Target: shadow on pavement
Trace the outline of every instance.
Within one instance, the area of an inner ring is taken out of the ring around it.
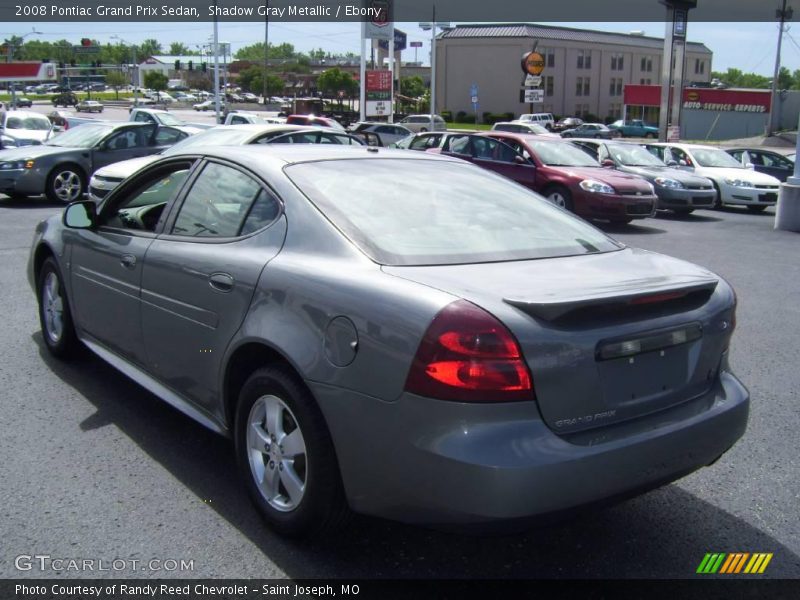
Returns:
[[[603,231],[610,234],[617,233],[635,235],[641,235],[664,234],[668,231],[648,225],[643,225],[641,221],[636,221],[629,224],[624,224],[604,222],[597,222],[593,224]],[[643,222],[649,222],[652,220],[648,219]]]
[[[90,353],[75,362],[59,362],[48,355],[39,332],[32,336],[46,367],[93,404],[97,412],[83,421],[65,422],[62,426],[87,431],[112,424],[250,540],[291,578],[596,578],[692,578],[706,552],[775,552],[766,577],[797,577],[800,572],[800,559],[768,534],[673,484],[608,509],[591,511],[563,523],[539,527],[520,534],[491,537],[469,536],[435,531],[366,517],[355,517],[344,531],[329,540],[312,542],[289,541],[276,536],[264,526],[237,479],[232,443],[185,417]]]
[[[657,218],[669,221],[692,223],[697,222],[718,222],[723,221],[723,219],[705,214],[695,212],[690,214],[684,214],[674,213],[670,211],[661,211],[657,213]]]
[[[43,196],[39,197],[30,197],[23,199],[14,199],[4,196],[0,197],[0,208],[12,208],[35,209],[48,208],[48,207],[56,209],[64,208],[66,205],[60,202],[52,202]]]

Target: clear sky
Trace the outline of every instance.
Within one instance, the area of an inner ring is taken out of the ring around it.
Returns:
[[[687,35],[691,41],[704,42],[713,52],[713,70],[724,71],[730,67],[771,76],[774,65],[778,27],[777,22],[757,23],[694,23],[690,21]],[[213,31],[212,23],[58,23],[36,22],[38,23],[0,24],[0,38],[27,33],[34,27],[43,34],[39,36],[39,40],[74,39],[91,37],[105,43],[116,34],[130,42],[140,42],[148,38],[158,39],[166,48],[170,42],[182,42],[191,48],[207,42]],[[273,23],[269,27],[269,42],[277,44],[289,42],[302,52],[320,47],[331,52],[360,52],[359,24],[346,22],[338,23]],[[259,23],[219,23],[220,41],[230,41],[234,53],[240,47],[264,40],[264,25]],[[554,23],[558,25],[618,32],[641,30],[647,35],[663,37],[665,27],[663,23]],[[791,70],[800,69],[800,26],[790,24],[783,43],[782,64]],[[425,45],[417,51],[419,60],[429,63],[430,35],[419,28],[416,23],[399,23],[395,25],[407,33],[409,41],[422,41]],[[414,50],[410,48],[403,53],[403,61],[414,60]]]

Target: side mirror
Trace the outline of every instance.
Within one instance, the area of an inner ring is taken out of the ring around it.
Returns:
[[[77,201],[69,204],[63,214],[63,223],[66,227],[76,229],[90,229],[94,227],[97,218],[95,202],[88,200],[86,201]]]
[[[685,160],[682,159],[678,161],[678,164],[681,166],[688,166],[688,164],[686,160]]]
[[[55,133],[62,133],[66,130],[64,126],[58,125],[54,125],[52,128],[52,132]]]
[[[667,161],[666,165],[670,167],[674,167],[679,166],[678,162],[674,160],[671,160]]]
[[[519,155],[515,155],[514,159],[514,163],[518,165],[524,165],[529,164],[528,162],[523,156]]]
[[[608,158],[606,158],[601,161],[601,166],[607,168],[613,168],[617,165],[615,163],[612,159]]]
[[[754,168],[754,164],[750,162],[749,162],[745,164],[745,168],[751,170],[755,170]]]

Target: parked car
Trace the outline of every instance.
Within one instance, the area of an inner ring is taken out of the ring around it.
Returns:
[[[536,123],[551,131],[555,124],[555,119],[551,113],[533,113],[531,114],[521,114],[517,121],[525,123]]]
[[[584,121],[577,117],[565,117],[556,122],[552,129],[553,132],[560,132],[568,129],[572,129],[584,123]]]
[[[791,159],[779,153],[758,148],[738,148],[734,149],[726,149],[726,152],[732,156],[744,166],[753,169],[758,172],[773,176],[781,182],[785,182],[788,177],[793,175],[795,164]]]
[[[285,124],[287,120],[285,115],[277,111],[260,111],[258,112],[252,111],[232,110],[227,113],[223,124],[227,125],[246,124]]]
[[[530,122],[498,122],[493,124],[491,131],[502,131],[516,133],[532,134],[558,138],[559,136],[553,133],[545,127],[536,123]]]
[[[658,126],[646,124],[643,120],[617,120],[608,126],[617,137],[622,137],[658,138]]]
[[[651,143],[644,146],[666,163],[711,179],[716,189],[717,193],[714,203],[714,208],[720,208],[725,205],[746,206],[751,212],[760,212],[776,204],[780,187],[780,181],[774,177],[748,169],[725,151],[716,147],[677,143]]]
[[[0,111],[0,133],[4,138],[2,143],[4,147],[18,147],[42,144],[52,136],[52,125],[48,118],[41,114],[30,111],[18,111]]]
[[[37,226],[26,273],[38,303],[43,345],[56,359],[70,358],[82,343],[115,368],[205,427],[230,437],[242,484],[268,525],[285,536],[330,534],[344,523],[348,510],[410,522],[485,527],[640,493],[712,464],[741,438],[748,421],[749,393],[732,371],[727,358],[735,323],[736,295],[723,278],[688,262],[628,247],[503,178],[459,161],[417,153],[317,145],[288,147],[208,147],[161,158],[118,187],[101,207],[90,201],[74,203]]]
[[[566,138],[588,138],[611,139],[613,136],[613,132],[603,124],[597,123],[584,123],[572,129],[563,130],[560,134],[561,137]]]
[[[85,123],[94,123],[98,122],[97,119],[89,117],[79,117],[69,112],[61,110],[56,110],[48,113],[47,117],[53,125],[53,133],[50,135],[56,135]]]
[[[652,184],[658,197],[657,209],[668,209],[680,214],[688,214],[699,208],[704,209],[712,208],[716,193],[711,180],[682,170],[670,167],[654,155],[638,144],[614,141],[576,139],[571,142],[583,149],[604,166],[641,176]]]
[[[402,125],[379,122],[357,122],[348,129],[353,133],[363,133],[370,132],[376,134],[380,140],[380,146],[387,146],[392,143],[397,142],[413,133],[410,130]]]
[[[14,104],[17,108],[32,108],[33,101],[26,97],[16,97]]]
[[[71,202],[79,199],[86,190],[88,179],[94,171],[110,163],[159,152],[172,143],[185,132],[168,127],[159,127],[154,124],[98,122],[78,126],[39,146],[11,149],[0,155],[0,192],[16,198],[45,194],[52,202]]]
[[[412,132],[416,133],[432,131],[445,131],[447,128],[445,120],[439,115],[434,115],[432,123],[430,114],[409,115],[398,122],[405,127]]]
[[[339,122],[332,118],[314,115],[302,115],[294,114],[286,117],[286,124],[312,126],[320,126],[345,131],[345,129]]]
[[[258,103],[259,99],[259,97],[254,94],[249,92],[246,92],[241,94],[241,96],[244,102],[249,103]]]
[[[438,149],[442,147],[448,138],[454,135],[463,135],[465,132],[446,131],[444,132],[429,132],[413,134],[390,145],[392,148],[416,150],[419,151],[426,151],[432,149]]]
[[[138,107],[131,108],[128,121],[133,122],[155,123],[161,125],[177,126],[186,125],[185,122],[166,110]]]
[[[201,111],[216,110],[216,105],[215,100],[212,98],[193,105],[194,111]],[[220,110],[225,110],[225,102],[220,98]]]
[[[507,164],[502,165],[508,176],[542,195],[553,203],[586,218],[607,220],[613,223],[623,224],[655,215],[657,200],[653,186],[641,177],[604,168],[595,160],[569,142],[528,135],[499,132],[486,132],[477,136],[487,136],[511,148],[519,158],[513,157],[514,166],[511,170]],[[479,159],[481,166],[495,169],[508,160],[488,159]],[[450,140],[451,148],[456,140]],[[507,151],[501,155],[507,157]]]
[[[75,105],[75,112],[95,112],[102,113],[104,108],[103,104],[97,101],[93,100],[84,100]]]
[[[232,126],[221,125],[198,133],[163,150],[159,154],[117,162],[97,170],[92,177],[89,184],[89,197],[98,202],[104,199],[109,192],[115,188],[125,179],[141,168],[163,156],[181,152],[187,152],[193,148],[200,150],[206,146],[214,145],[227,146],[275,143],[321,143],[333,145],[362,145],[361,141],[348,134],[332,129],[292,125],[249,124]]]
[[[78,104],[78,99],[76,95],[72,91],[62,92],[52,97],[52,103],[54,107],[62,106],[66,107],[70,106],[74,106]]]

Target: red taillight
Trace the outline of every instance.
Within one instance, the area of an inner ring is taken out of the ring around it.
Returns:
[[[469,402],[496,402],[534,400],[531,378],[518,344],[507,328],[491,314],[464,300],[458,300],[445,307],[434,319],[421,341],[406,381],[406,391],[423,396],[446,400]]]
[[[686,296],[686,292],[669,292],[665,293],[635,297],[628,302],[632,305],[637,305],[658,303],[665,302]]]

